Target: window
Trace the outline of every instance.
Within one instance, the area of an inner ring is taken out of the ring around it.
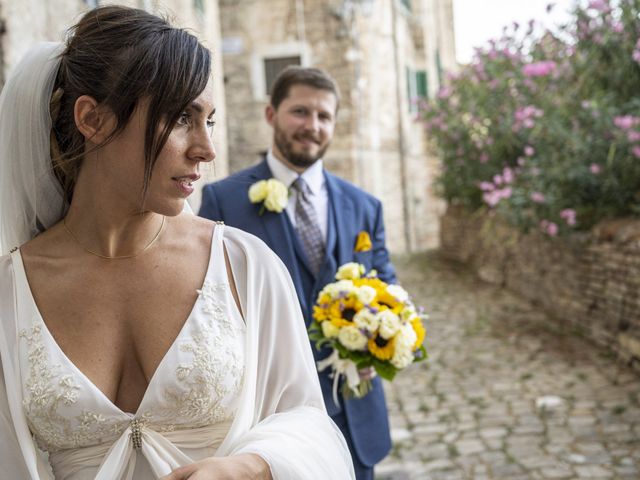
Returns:
[[[400,0],[400,3],[409,11],[411,11],[412,10],[411,5],[411,0]]]
[[[194,8],[199,14],[203,14],[204,12],[204,1],[202,0],[193,0],[193,4]]]
[[[99,6],[99,0],[85,0],[86,5],[91,8],[95,8]]]
[[[268,58],[264,58],[265,85],[267,94],[270,93],[273,83],[280,72],[287,67],[293,65],[301,65],[301,56],[288,56],[290,57]]]
[[[409,104],[409,113],[416,113],[418,110],[418,100],[428,98],[428,90],[427,73],[423,70],[413,70],[406,66],[405,71],[407,82],[407,92]]]

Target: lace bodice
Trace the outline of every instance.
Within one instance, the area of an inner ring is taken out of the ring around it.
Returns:
[[[45,325],[31,294],[18,296],[26,300],[19,307],[19,354],[22,373],[23,408],[31,430],[40,448],[51,453],[115,442],[132,424],[157,433],[205,427],[232,419],[243,381],[245,327],[229,288],[222,247],[222,228],[220,224],[215,230],[211,250],[211,259],[203,285],[191,312],[176,339],[163,358],[150,381],[137,412],[133,414],[124,412],[115,405],[70,361],[59,347]],[[19,255],[20,268],[16,269],[16,283],[18,288],[29,289]]]

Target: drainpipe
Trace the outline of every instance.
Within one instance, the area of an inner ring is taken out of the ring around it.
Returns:
[[[404,231],[404,236],[407,253],[413,253],[410,212],[409,210],[410,200],[409,184],[407,174],[407,158],[406,145],[404,131],[404,116],[402,96],[402,84],[401,79],[403,75],[402,68],[400,62],[399,49],[397,35],[397,25],[398,11],[397,0],[390,0],[392,13],[392,37],[394,57],[394,62],[396,73],[396,103],[398,107],[398,121],[397,125],[398,135],[398,151],[400,164],[402,199],[402,204]]]

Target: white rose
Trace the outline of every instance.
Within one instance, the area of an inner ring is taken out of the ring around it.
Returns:
[[[340,331],[340,328],[335,326],[334,324],[327,320],[328,321],[323,321],[321,324],[322,331],[324,336],[328,338],[333,338],[337,337]]]
[[[405,346],[401,344],[399,345],[396,340],[394,354],[390,361],[392,365],[399,369],[403,369],[409,365],[414,361],[414,356],[411,348]]]
[[[269,179],[266,186],[267,192],[265,203],[265,208],[271,211],[279,213],[282,212],[287,205],[288,199],[288,192],[286,187],[280,182],[274,179]]]
[[[407,322],[407,324],[402,325],[396,337],[395,345],[409,348],[411,351],[413,346],[417,340],[417,335],[411,324]]]
[[[385,339],[389,339],[393,337],[399,330],[401,325],[398,316],[389,310],[383,310],[377,314],[379,322],[379,333],[381,337]]]
[[[418,315],[413,305],[409,304],[401,311],[400,316],[403,321],[409,321]]]
[[[330,285],[331,289],[331,296],[334,298],[342,294],[350,294],[356,292],[356,288],[351,280],[341,280]]]
[[[358,300],[362,303],[366,305],[371,304],[374,300],[377,294],[376,290],[374,288],[367,285],[362,285],[364,286],[359,287],[356,293]]]
[[[249,198],[252,203],[258,203],[264,200],[268,193],[267,180],[261,180],[251,185],[248,194],[249,194]]]
[[[341,266],[338,270],[335,277],[338,280],[353,279],[357,279],[361,277],[364,272],[364,266],[355,262],[350,262]]]
[[[409,297],[408,293],[405,289],[398,285],[389,285],[387,288],[387,292],[395,298],[400,302],[405,302],[407,301]]]
[[[340,343],[350,350],[363,350],[367,344],[368,340],[366,336],[362,334],[358,328],[354,326],[348,326],[341,328],[338,337]]]
[[[353,321],[355,325],[359,328],[361,328],[373,333],[378,329],[379,323],[378,317],[374,313],[370,312],[367,308],[364,308],[354,315]]]

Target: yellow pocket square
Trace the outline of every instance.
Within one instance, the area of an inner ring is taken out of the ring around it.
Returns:
[[[355,252],[363,252],[371,250],[372,246],[371,240],[369,234],[365,231],[361,231],[358,235],[356,242],[355,248]]]

